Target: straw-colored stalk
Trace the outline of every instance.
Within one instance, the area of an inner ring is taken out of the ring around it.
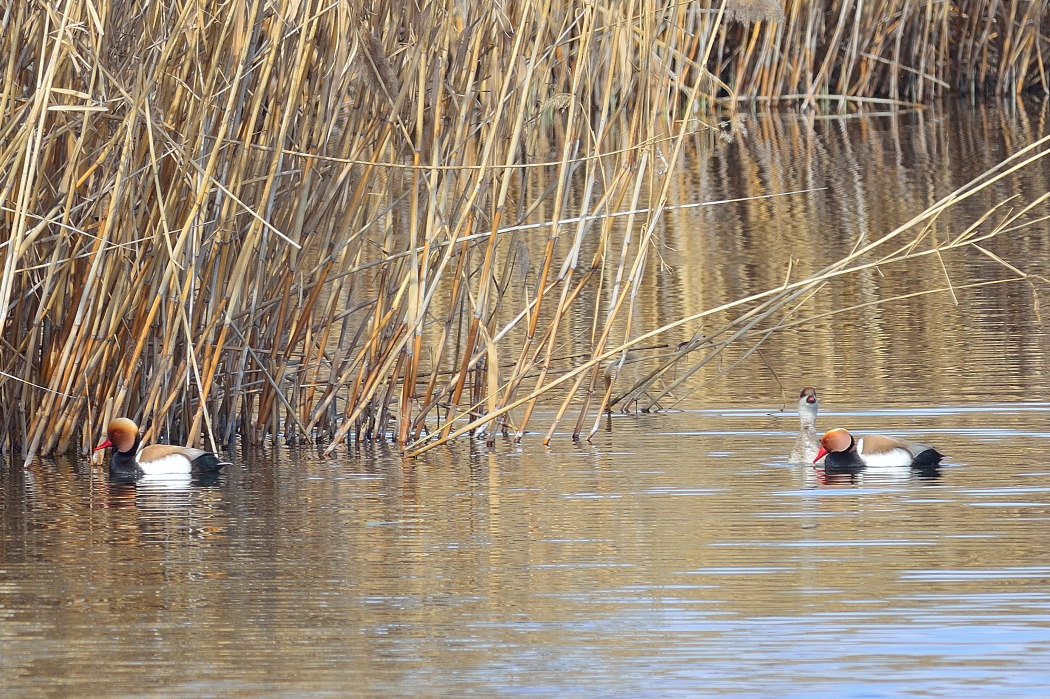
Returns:
[[[734,0],[709,3],[529,0],[514,3],[370,4],[308,0],[149,3],[34,0],[12,4],[0,18],[0,218],[5,235],[0,248],[0,419],[5,449],[34,455],[91,448],[110,417],[130,414],[157,436],[214,444],[284,435],[296,439],[391,439],[415,445],[477,429],[523,432],[540,398],[570,379],[586,398],[575,429],[615,402],[616,371],[638,343],[674,344],[628,322],[678,157],[702,107],[729,98],[913,102],[952,89],[1009,94],[1046,85],[1042,3],[994,3],[990,12],[951,12],[944,3],[831,4]],[[762,336],[779,308],[860,260],[852,257],[833,270],[739,304],[760,302],[713,340],[714,347]],[[591,318],[588,357],[568,371],[559,355],[577,317]],[[546,237],[540,258],[527,261],[527,238]],[[633,211],[624,230],[610,223],[623,210]],[[575,203],[580,182],[594,208]]]

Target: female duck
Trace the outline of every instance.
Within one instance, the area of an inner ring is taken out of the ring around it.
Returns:
[[[816,419],[819,406],[819,401],[815,387],[806,387],[801,390],[798,406],[800,419],[800,431],[789,458],[790,463],[813,463],[820,447],[816,431]]]

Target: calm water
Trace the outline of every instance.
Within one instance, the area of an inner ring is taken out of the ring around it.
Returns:
[[[1050,429],[1050,388],[1041,286],[1013,284],[916,299],[790,327],[710,386],[718,367],[678,393],[673,412],[611,416],[589,445],[558,435],[548,450],[536,435],[489,449],[463,441],[410,462],[381,445],[326,460],[305,449],[233,453],[234,466],[213,482],[146,481],[118,486],[85,462],[45,461],[2,469],[0,592],[0,687],[6,695],[145,695],[432,694],[819,696],[1045,696],[1050,686]],[[667,218],[665,259],[673,270],[650,295],[652,324],[778,283],[789,256],[819,268],[813,258],[893,227],[1012,150],[1040,135],[1046,109],[824,121],[799,129],[796,116],[766,117],[754,140],[699,154],[682,200],[712,199],[757,179],[780,191],[817,179],[835,188],[791,204],[760,204]],[[818,424],[892,433],[932,443],[949,456],[939,477],[921,478],[906,471],[866,473],[856,483],[819,484],[810,469],[785,463],[798,422],[792,408],[801,384],[818,385],[824,406]],[[991,279],[1002,269],[987,258],[962,254],[935,270],[876,271],[831,288],[804,311],[810,315],[912,290],[945,273],[958,280]],[[1050,269],[1050,237],[1044,224],[992,242],[995,252],[1040,275]],[[988,196],[1045,192],[1041,173]],[[940,224],[945,232],[983,210],[984,201]],[[704,263],[712,254],[729,261],[720,267]]]

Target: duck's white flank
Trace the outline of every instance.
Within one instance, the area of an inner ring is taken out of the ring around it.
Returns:
[[[142,459],[142,454],[140,451],[138,465],[144,474],[151,475],[174,474],[190,473],[192,468],[192,463],[189,457],[182,453],[178,452],[170,453],[161,457],[147,461]]]
[[[865,438],[861,437],[856,440],[856,446],[858,455],[867,466],[872,467],[910,467],[914,458],[910,451],[902,447],[895,447],[888,450],[875,451],[871,453],[865,452]]]

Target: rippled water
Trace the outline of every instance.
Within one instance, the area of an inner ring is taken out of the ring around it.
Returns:
[[[686,693],[797,696],[987,696],[1044,692],[1050,677],[1050,561],[1045,552],[1050,513],[1050,468],[1045,460],[1047,403],[824,414],[822,424],[850,420],[933,442],[950,455],[939,479],[919,479],[904,471],[866,475],[858,485],[818,486],[810,469],[785,463],[796,418],[773,411],[733,409],[615,417],[592,445],[501,445],[491,451],[454,450],[409,463],[383,448],[333,460],[287,450],[246,456],[214,483],[164,482],[111,485],[100,475],[66,463],[44,463],[6,476],[0,624],[4,686],[17,693],[230,694],[351,692],[363,694],[564,693],[639,695]]]
[[[1050,336],[1044,331],[1042,283],[977,287],[823,318],[826,311],[914,290],[946,276],[954,282],[996,278],[1002,266],[964,255],[937,268],[889,274],[877,270],[827,290],[802,311],[814,320],[773,335],[757,354],[735,353],[661,404],[676,410],[610,416],[589,445],[558,434],[547,449],[536,434],[489,449],[463,440],[413,461],[378,445],[323,459],[316,449],[278,447],[229,455],[234,464],[217,479],[114,484],[84,461],[41,461],[2,468],[0,575],[0,689],[6,695],[462,695],[971,696],[1045,696],[1050,683],[1050,428]],[[777,284],[790,257],[816,267],[861,236],[890,229],[1039,132],[1033,113],[1005,109],[952,115],[829,121],[806,135],[787,114],[747,151],[742,143],[701,163],[684,199],[712,199],[750,187],[738,168],[749,156],[766,189],[798,189],[814,178],[837,186],[803,200],[708,210],[698,219],[669,216],[664,260],[671,271],[649,295],[649,325]],[[938,476],[893,470],[865,473],[853,481],[820,483],[811,468],[785,463],[797,426],[794,398],[805,383],[821,390],[820,426],[889,433],[930,443],[949,456]],[[1050,271],[1050,237],[1044,224],[988,244],[1036,275]],[[940,219],[945,235],[985,210],[986,201]],[[1020,195],[1047,191],[1038,174]],[[989,202],[1013,192],[989,191]]]

